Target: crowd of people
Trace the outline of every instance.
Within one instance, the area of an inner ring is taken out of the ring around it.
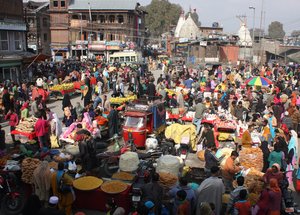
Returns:
[[[207,177],[199,186],[192,186],[185,177],[180,177],[178,184],[166,193],[158,182],[160,177],[155,172],[151,181],[143,187],[143,201],[144,214],[163,214],[165,208],[162,203],[163,197],[168,196],[171,200],[171,214],[217,214],[281,214],[281,200],[284,196],[283,183],[287,178],[288,186],[293,187],[295,178],[300,180],[300,174],[296,175],[294,170],[298,168],[298,125],[300,121],[300,98],[299,94],[300,86],[300,67],[296,65],[265,65],[258,67],[248,64],[239,67],[227,68],[220,66],[211,68],[195,69],[189,68],[183,64],[182,69],[177,71],[172,65],[164,64],[161,74],[157,79],[142,66],[132,68],[126,65],[111,67],[101,63],[87,63],[73,62],[62,64],[42,63],[35,72],[43,77],[43,89],[47,90],[52,85],[67,82],[82,81],[81,94],[82,103],[72,104],[72,100],[69,94],[65,94],[62,101],[63,119],[59,119],[58,114],[47,107],[47,99],[39,95],[31,102],[33,85],[26,83],[18,84],[8,80],[1,87],[3,111],[4,119],[9,121],[10,130],[14,131],[19,122],[30,116],[34,116],[38,119],[35,125],[35,130],[41,152],[51,149],[52,136],[59,137],[63,130],[75,123],[77,132],[83,129],[81,123],[88,116],[94,131],[93,138],[101,138],[101,127],[103,120],[107,120],[109,138],[120,133],[119,116],[115,105],[110,104],[109,95],[113,97],[122,97],[135,94],[139,98],[148,98],[149,102],[159,99],[165,102],[166,108],[191,109],[195,111],[193,122],[205,150],[205,170]],[[75,198],[72,186],[72,178],[65,174],[63,162],[58,164],[58,170],[52,175],[47,161],[43,161],[35,171],[34,176],[35,194],[24,209],[24,214],[32,214],[33,202],[40,202],[40,214],[71,214],[72,204]],[[263,168],[265,188],[256,204],[252,206],[248,199],[248,192],[244,184],[244,176],[235,176],[242,171],[243,167],[236,161],[239,156],[239,147],[251,147],[255,144],[251,135],[255,129],[260,135],[259,146],[263,153]],[[213,128],[208,125],[203,126],[201,122],[205,114],[218,114],[227,113],[232,115],[236,121],[241,121],[247,125],[247,129],[242,135],[241,141],[226,160],[225,164],[220,168],[220,163],[223,157],[216,158],[217,147]],[[258,86],[247,86],[246,79],[256,76],[268,78],[272,83]],[[87,163],[83,167],[89,172],[91,165],[88,146],[79,146],[81,159]],[[114,210],[109,214],[124,214],[124,211],[111,202],[107,207]],[[230,200],[225,208],[222,197],[225,192],[230,194]],[[83,143],[87,135],[77,135],[76,140]],[[12,140],[16,147],[18,142],[12,133]],[[183,87],[175,93],[169,93],[177,87]],[[0,138],[5,140],[5,134],[1,129]],[[0,141],[1,149],[5,150],[5,142]],[[238,185],[235,189],[233,183],[235,179]],[[47,209],[43,208],[43,204],[47,205]],[[64,211],[59,213],[56,208]],[[296,189],[300,189],[299,182]],[[51,192],[53,196],[49,198]]]

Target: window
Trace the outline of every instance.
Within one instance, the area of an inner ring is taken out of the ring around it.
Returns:
[[[142,128],[144,125],[144,118],[140,117],[132,117],[128,116],[125,121],[125,126],[130,127]]]
[[[109,21],[110,23],[114,23],[115,21],[115,16],[114,15],[110,15],[109,17]]]
[[[118,22],[119,23],[124,23],[124,20],[123,15],[119,15],[117,16]]]
[[[53,1],[53,7],[58,7],[58,1]]]
[[[101,15],[99,17],[100,23],[105,23],[105,16]]]
[[[15,50],[21,50],[22,48],[22,37],[21,32],[14,32],[14,36],[15,46]]]
[[[115,36],[112,34],[110,34],[110,41],[113,41],[115,39],[113,37]]]
[[[125,57],[125,62],[130,62],[130,57],[128,56]]]
[[[61,1],[61,6],[62,8],[65,7],[65,1]]]
[[[8,50],[9,45],[8,40],[8,32],[6,31],[0,31],[0,50]]]
[[[79,19],[78,15],[72,15],[72,19]]]
[[[47,34],[45,33],[44,32],[43,37],[43,38],[46,43],[47,39]]]
[[[104,34],[103,33],[99,33],[99,37],[100,41],[103,41],[104,39]]]
[[[124,57],[120,57],[120,62],[124,62]]]
[[[43,18],[43,27],[47,27],[48,23],[48,22],[47,18]]]
[[[86,20],[86,18],[87,20],[86,15],[82,15],[82,20]]]
[[[97,21],[97,15],[92,15],[92,21]]]
[[[131,62],[135,62],[136,60],[135,56],[132,56],[131,58]]]

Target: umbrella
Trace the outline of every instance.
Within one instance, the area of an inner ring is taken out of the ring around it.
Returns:
[[[264,77],[258,76],[250,78],[246,81],[247,86],[248,85],[253,86],[267,86],[273,83],[272,82],[272,81]]]

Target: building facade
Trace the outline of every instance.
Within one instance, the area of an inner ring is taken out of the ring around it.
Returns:
[[[33,50],[36,54],[40,54],[51,55],[50,46],[50,25],[49,6],[49,2],[41,2],[29,1],[25,3],[24,4],[24,14],[28,29],[27,36],[27,42],[28,48]]]
[[[133,49],[137,47],[142,47],[145,34],[145,12],[140,8],[138,3],[134,0],[92,0],[88,1],[76,0],[50,0],[51,36],[51,42],[52,56],[57,60],[71,57],[79,59],[84,58],[108,57],[109,54],[113,52],[123,50],[124,48]]]
[[[9,79],[14,81],[19,82],[21,78],[22,60],[27,56],[26,47],[26,40],[25,36],[26,32],[26,25],[24,20],[23,9],[23,5],[22,0],[0,0],[0,56],[0,82],[4,81]]]

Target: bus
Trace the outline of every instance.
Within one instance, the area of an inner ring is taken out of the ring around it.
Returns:
[[[124,63],[128,64],[137,63],[142,61],[142,56],[140,52],[132,51],[123,51],[121,52],[116,52],[110,55],[109,58],[109,62],[110,64],[117,63],[123,64]]]

